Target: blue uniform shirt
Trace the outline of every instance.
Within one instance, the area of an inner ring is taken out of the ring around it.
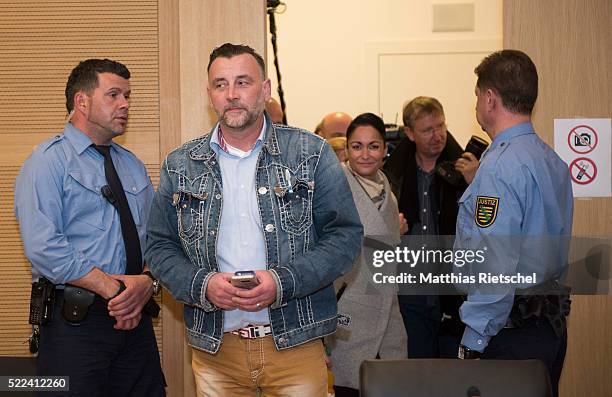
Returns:
[[[531,123],[523,123],[507,129],[497,135],[483,157],[475,178],[460,199],[455,248],[476,250],[485,248],[486,268],[494,274],[537,274],[537,283],[556,278],[567,262],[568,243],[571,233],[573,209],[573,196],[568,166],[535,133]],[[492,292],[482,293],[472,290],[460,310],[461,319],[467,325],[461,343],[472,350],[484,351],[491,337],[495,336],[505,325],[513,305],[515,284],[504,289],[499,288]]]
[[[109,274],[124,274],[126,258],[118,212],[101,194],[101,187],[107,184],[104,171],[104,157],[91,146],[91,139],[68,122],[63,133],[41,144],[25,162],[15,182],[14,210],[19,224],[26,257],[31,261],[33,281],[42,275],[57,285],[80,278],[96,267]],[[140,237],[141,249],[145,250],[146,227],[150,206],[154,191],[144,165],[131,152],[112,142],[111,147],[111,157],[121,181]]]

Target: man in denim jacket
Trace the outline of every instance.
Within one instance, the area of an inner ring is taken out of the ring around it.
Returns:
[[[251,47],[226,43],[212,51],[208,68],[208,94],[219,121],[210,134],[188,142],[168,155],[162,167],[159,188],[155,196],[148,226],[148,246],[145,256],[153,273],[175,298],[183,302],[188,342],[194,349],[192,362],[199,395],[225,396],[229,395],[254,396],[259,392],[267,395],[326,396],[326,371],[321,337],[334,332],[338,320],[333,281],[348,271],[359,250],[363,231],[348,185],[333,151],[322,139],[304,130],[273,124],[264,109],[265,101],[270,98],[270,81],[266,79],[263,59]],[[236,288],[230,281],[235,271],[253,271],[259,284],[252,289]]]

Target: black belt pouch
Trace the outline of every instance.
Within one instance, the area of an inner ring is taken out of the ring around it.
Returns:
[[[94,302],[96,294],[86,289],[67,284],[66,283],[64,290],[64,299],[62,309],[62,315],[66,321],[73,325],[79,325],[85,318],[89,310],[89,308]]]

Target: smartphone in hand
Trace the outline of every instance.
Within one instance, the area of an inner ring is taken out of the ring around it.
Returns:
[[[236,287],[246,289],[251,289],[259,285],[259,280],[258,280],[254,271],[237,271],[231,278],[231,284]]]

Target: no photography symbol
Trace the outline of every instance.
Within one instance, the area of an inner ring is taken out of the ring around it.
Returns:
[[[568,135],[568,144],[571,150],[579,154],[585,154],[590,152],[594,150],[597,145],[598,141],[598,137],[596,131],[591,127],[587,125],[578,125],[571,129]]]

